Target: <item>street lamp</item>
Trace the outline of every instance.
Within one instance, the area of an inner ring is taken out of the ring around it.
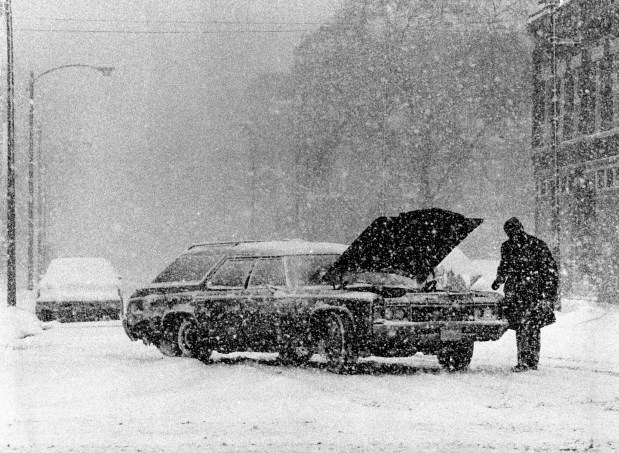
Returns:
[[[28,207],[28,274],[27,287],[30,291],[34,289],[34,197],[35,199],[34,190],[35,168],[34,157],[34,92],[35,82],[45,75],[58,70],[70,68],[81,68],[94,70],[100,72],[105,76],[110,76],[114,68],[106,66],[100,66],[84,64],[66,64],[47,70],[36,76],[32,70],[30,73],[29,90],[29,149],[28,186],[29,190]]]

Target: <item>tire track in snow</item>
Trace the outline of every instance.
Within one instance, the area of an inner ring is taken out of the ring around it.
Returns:
[[[606,370],[591,368],[581,367],[583,366],[572,365],[564,364],[566,365],[556,364],[551,363],[546,365],[548,368],[565,369],[576,371],[595,373],[609,375],[615,377],[619,377],[619,372],[610,370]],[[545,360],[556,361],[567,361],[579,363],[598,364],[598,362],[573,359],[567,359],[551,357],[545,357]]]

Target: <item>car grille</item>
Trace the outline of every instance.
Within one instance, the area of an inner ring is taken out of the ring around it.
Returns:
[[[446,306],[442,305],[430,306],[390,305],[389,305],[384,308],[382,316],[377,312],[375,316],[380,317],[386,320],[399,320],[415,322],[444,321],[473,321],[492,320],[497,318],[497,310],[496,306],[488,305],[454,305]]]

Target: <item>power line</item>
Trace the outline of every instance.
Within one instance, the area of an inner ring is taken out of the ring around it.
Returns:
[[[215,30],[140,30],[118,29],[97,29],[45,28],[17,27],[16,31],[43,33],[67,33],[74,34],[78,33],[91,34],[156,34],[197,35],[220,34],[249,34],[272,33],[303,33],[316,31],[316,29],[305,28],[257,29]],[[413,28],[412,32],[436,31],[445,34],[472,34],[479,31],[480,26],[487,26],[494,25],[482,22],[470,22],[466,24],[452,24],[445,26],[444,24],[430,25],[418,25]],[[493,27],[494,31],[510,32],[514,30],[504,26],[498,28]]]
[[[248,21],[226,20],[197,21],[191,20],[159,20],[155,19],[141,20],[119,19],[101,19],[63,18],[41,17],[16,17],[16,19],[21,20],[47,21],[68,22],[101,23],[123,23],[146,24],[152,23],[165,24],[194,24],[211,25],[215,24],[228,25],[321,25],[321,22],[301,21]]]
[[[193,35],[216,34],[247,34],[270,33],[301,33],[315,31],[311,29],[285,29],[280,30],[272,29],[257,30],[253,29],[243,30],[208,30],[200,31],[178,30],[116,30],[112,29],[106,30],[68,29],[51,29],[23,28],[15,28],[16,31],[51,33],[74,33],[95,34],[99,33],[104,34],[182,34]]]

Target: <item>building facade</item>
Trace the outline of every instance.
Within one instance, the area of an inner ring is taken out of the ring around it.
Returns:
[[[536,233],[554,248],[561,263],[563,291],[574,294],[597,293],[598,299],[610,302],[619,302],[619,137],[619,0],[572,0],[550,5],[531,17],[528,27],[534,41],[533,60],[533,120],[532,140],[536,194]]]

